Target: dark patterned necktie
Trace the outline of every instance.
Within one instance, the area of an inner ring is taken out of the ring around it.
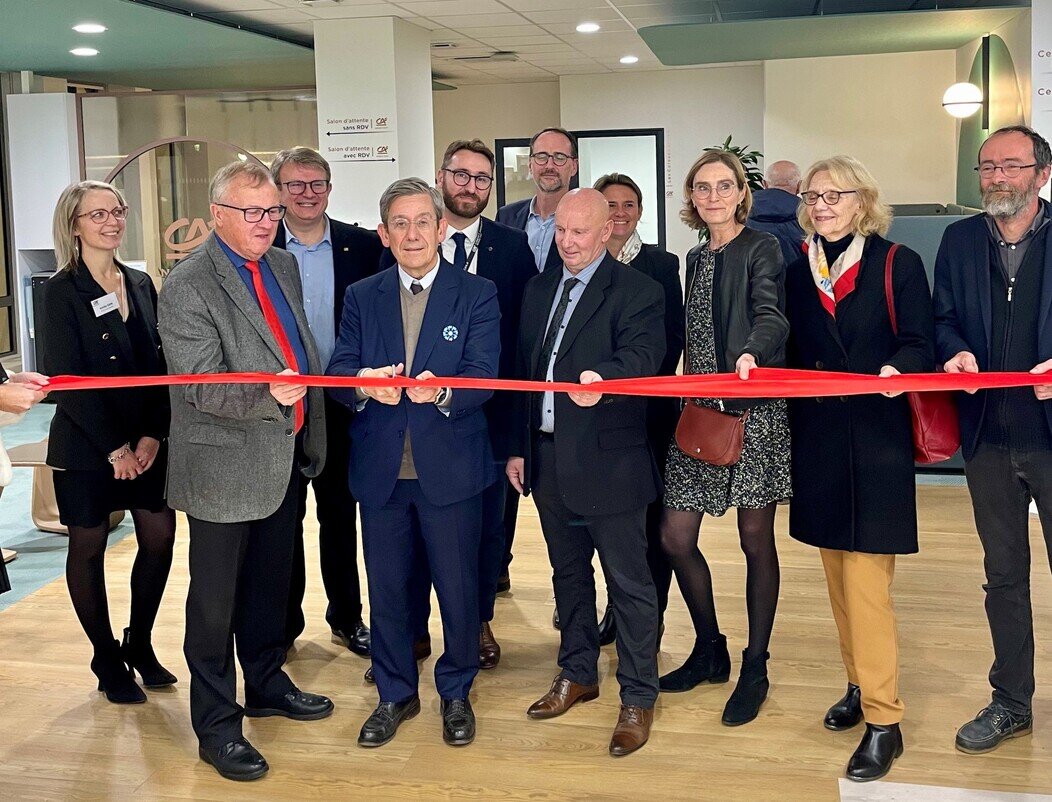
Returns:
[[[547,372],[547,368],[553,353],[557,337],[569,304],[571,291],[580,281],[575,276],[565,280],[563,284],[563,291],[542,343],[541,356],[538,367],[544,376]]]

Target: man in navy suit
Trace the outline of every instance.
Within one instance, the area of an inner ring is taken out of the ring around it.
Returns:
[[[1052,173],[1052,151],[1046,139],[1025,126],[1013,126],[995,131],[980,148],[977,167],[985,212],[947,227],[936,260],[934,290],[937,357],[946,372],[1027,371],[1037,374],[1052,373],[1052,237],[1049,233],[1052,207],[1037,195]],[[991,702],[957,731],[956,748],[971,754],[990,751],[1009,738],[1029,734],[1033,728],[1032,699],[1035,689],[1033,619],[1030,592],[1031,559],[1028,506],[1033,499],[1039,510],[1047,550],[1052,551],[1052,383],[1030,388],[989,390],[959,395],[960,429],[966,476],[977,529],[984,551],[986,610],[996,656],[988,678],[993,689]]]
[[[467,696],[478,670],[478,561],[483,491],[497,480],[483,404],[493,395],[490,391],[442,388],[377,388],[330,391],[353,411],[349,484],[360,505],[365,560],[369,583],[373,670],[381,702],[362,727],[358,745],[374,748],[390,741],[403,721],[419,713],[418,672],[414,658],[411,583],[415,558],[423,549],[438,596],[446,648],[435,669],[436,686],[441,697],[444,741],[459,746],[473,741],[476,721]],[[500,358],[500,311],[494,283],[443,262],[437,250],[447,230],[440,193],[421,179],[414,178],[395,181],[381,196],[379,234],[398,264],[352,286],[346,294],[339,336],[328,370],[330,375],[444,377],[496,377]]]
[[[323,365],[327,365],[333,352],[347,286],[378,271],[382,245],[377,233],[330,218],[326,213],[331,190],[331,170],[323,156],[306,146],[279,151],[271,164],[271,174],[280,191],[281,202],[287,210],[283,225],[278,226],[273,246],[290,251],[296,259],[303,288],[305,312]],[[369,657],[370,633],[363,621],[357,558],[356,502],[345,481],[350,447],[348,410],[327,396],[325,403],[327,443],[327,467],[312,480],[316,500],[321,574],[328,602],[325,616],[334,640],[360,656]],[[308,482],[304,480],[299,492],[296,535],[285,629],[287,646],[291,646],[306,627],[302,607],[305,589],[305,567],[303,534]]]

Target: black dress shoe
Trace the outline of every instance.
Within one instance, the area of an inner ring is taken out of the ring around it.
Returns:
[[[498,594],[509,592],[511,588],[511,582],[509,573],[505,571],[498,579],[496,590]]]
[[[824,725],[827,729],[835,731],[844,731],[852,728],[862,721],[863,715],[861,703],[859,686],[849,683],[845,695],[828,710],[824,720]]]
[[[898,724],[883,726],[867,724],[865,733],[859,745],[850,759],[846,771],[846,778],[858,782],[866,782],[880,779],[888,773],[895,759],[903,754],[903,743],[900,729]]]
[[[552,625],[555,630],[561,630],[561,624],[558,610],[557,608],[553,611],[552,620]]]
[[[301,721],[306,721],[322,719],[332,714],[334,706],[331,700],[324,696],[305,692],[298,689],[293,689],[280,699],[276,700],[265,706],[256,706],[246,707],[245,716],[256,718],[275,716],[280,716]]]
[[[255,780],[265,775],[269,770],[269,766],[263,756],[244,738],[214,748],[198,747],[201,759],[213,766],[220,775],[230,780],[243,781]]]
[[[476,721],[469,699],[441,699],[441,709],[443,720],[443,739],[447,744],[458,746],[470,744],[475,739]]]
[[[367,657],[371,657],[371,635],[369,629],[360,618],[353,627],[347,629],[331,626],[332,638],[333,643],[339,643],[356,655]]]
[[[364,747],[379,747],[393,739],[401,723],[416,716],[420,711],[420,703],[418,695],[403,702],[380,702],[362,727],[358,739],[358,745]]]
[[[614,643],[617,634],[616,621],[613,614],[613,605],[608,601],[606,610],[602,618],[599,623],[599,638],[600,646],[605,646]]]

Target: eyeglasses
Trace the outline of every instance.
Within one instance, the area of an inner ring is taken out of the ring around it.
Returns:
[[[985,163],[972,168],[984,178],[991,178],[995,175],[997,170],[1001,171],[1005,178],[1013,178],[1019,175],[1022,169],[1037,167],[1036,163],[1026,164],[1016,164],[1012,163],[1000,165],[991,163]]]
[[[129,207],[125,206],[118,206],[111,210],[97,209],[74,216],[78,218],[87,216],[93,223],[102,224],[106,222],[111,216],[116,220],[125,220],[129,211]]]
[[[429,215],[424,215],[412,221],[407,218],[401,217],[392,219],[387,225],[388,230],[401,234],[407,233],[411,226],[419,231],[425,231],[435,228],[437,221],[436,217]]]
[[[726,198],[731,196],[738,188],[736,183],[732,181],[721,181],[714,186],[704,183],[695,184],[692,188],[692,194],[699,198],[708,198],[714,191],[720,198]]]
[[[530,159],[540,166],[548,164],[549,160],[552,160],[556,166],[564,166],[570,159],[575,158],[570,155],[559,152],[553,153],[539,152],[530,154]]]
[[[477,189],[484,191],[491,186],[493,179],[491,176],[484,174],[471,174],[462,170],[450,170],[442,167],[442,171],[451,174],[453,178],[453,182],[458,186],[466,186],[473,180]]]
[[[320,195],[325,193],[329,190],[331,185],[328,180],[313,180],[309,182],[294,180],[295,181],[281,182],[281,185],[287,188],[288,192],[293,195],[298,195],[303,194],[307,186],[309,185],[313,193]]]
[[[807,191],[800,194],[801,198],[805,204],[811,206],[816,205],[820,197],[827,205],[836,205],[844,194],[857,194],[858,190],[829,190],[823,193]]]
[[[286,212],[286,206],[280,205],[267,208],[253,207],[244,208],[221,203],[216,203],[215,205],[240,211],[243,213],[246,222],[252,224],[261,222],[264,216],[275,222],[282,220]]]

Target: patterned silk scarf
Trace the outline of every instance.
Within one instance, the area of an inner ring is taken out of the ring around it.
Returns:
[[[636,230],[633,232],[625,243],[617,257],[618,261],[625,264],[629,264],[639,253],[643,243]]]
[[[831,267],[827,262],[820,237],[816,232],[804,244],[812,274],[822,305],[830,315],[835,317],[835,306],[854,290],[866,237],[856,233],[848,247],[834,262]]]

